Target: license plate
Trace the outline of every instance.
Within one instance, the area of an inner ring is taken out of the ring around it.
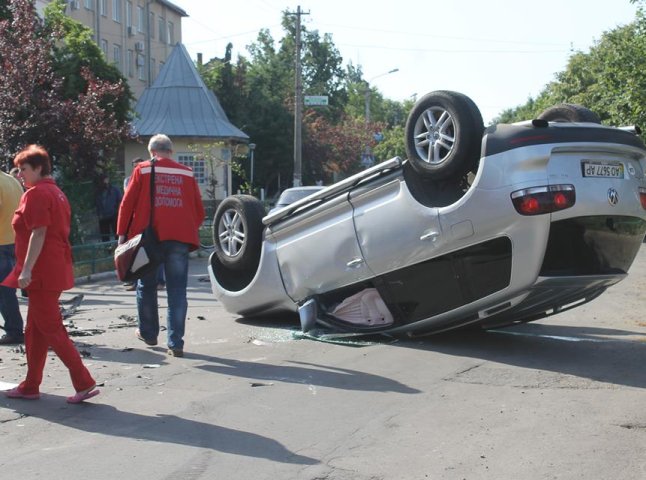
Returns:
[[[582,167],[584,177],[620,178],[624,178],[624,165],[621,163],[609,163],[587,162],[583,162]]]

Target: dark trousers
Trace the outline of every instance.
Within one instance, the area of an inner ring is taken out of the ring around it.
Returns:
[[[117,217],[112,217],[99,219],[99,228],[101,236],[102,242],[106,242],[110,240],[112,234],[116,240]]]
[[[21,339],[23,336],[23,319],[19,307],[16,291],[16,289],[2,286],[0,286],[0,313],[4,320],[4,329],[7,335],[16,339]],[[14,244],[0,246],[0,281],[4,280],[12,270],[15,264]]]

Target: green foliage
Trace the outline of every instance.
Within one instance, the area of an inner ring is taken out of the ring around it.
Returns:
[[[304,185],[321,179],[327,183],[340,176],[348,175],[362,168],[361,156],[369,147],[378,162],[396,156],[405,157],[404,126],[414,101],[410,99],[402,102],[385,99],[376,87],[367,83],[361,67],[350,63],[343,68],[343,61],[330,35],[308,30],[301,26],[303,91],[304,95],[328,95],[329,107],[304,108],[302,172]],[[256,145],[255,184],[265,188],[270,195],[279,184],[283,189],[291,182],[293,166],[295,17],[285,12],[282,19],[284,36],[277,42],[267,30],[262,30],[248,49],[249,57],[231,58],[232,45],[228,45],[222,59],[214,58],[200,69],[208,86],[215,92],[231,121],[245,131]],[[595,111],[605,124],[646,124],[646,77],[642,73],[646,68],[646,25],[644,13],[645,0],[632,0],[638,7],[635,22],[605,33],[589,52],[576,52],[571,55],[566,69],[558,74],[535,98],[529,98],[524,104],[502,111],[493,123],[519,121],[534,118],[544,110],[557,103],[579,103]],[[246,158],[240,158],[240,185],[246,185],[249,163]],[[374,139],[375,132],[383,133],[383,140],[377,143]],[[366,108],[368,102],[371,121],[366,125]]]
[[[82,66],[79,74],[85,83],[85,89],[72,97],[65,87],[65,80],[56,69],[55,54],[58,42],[64,41],[64,30],[56,27],[53,23],[45,24],[39,19],[30,0],[11,0],[10,7],[12,21],[0,21],[0,81],[3,87],[0,91],[0,153],[4,159],[10,159],[27,144],[36,143],[43,145],[55,159],[56,168],[68,177],[76,179],[93,178],[96,174],[97,168],[108,162],[110,153],[120,146],[127,135],[127,124],[117,118],[117,105],[124,92],[123,84],[97,78],[89,67]],[[62,8],[58,0],[52,7]]]
[[[67,195],[73,207],[72,240],[82,241],[87,230],[94,228],[86,214],[93,210],[94,189],[92,181],[99,173],[113,171],[112,155],[128,136],[127,118],[130,98],[123,79],[114,75],[116,69],[106,63],[97,47],[92,45],[88,30],[63,15],[64,1],[57,0],[48,5],[46,22],[37,17],[32,0],[11,0],[8,4],[10,20],[0,20],[0,99],[0,156],[8,163],[25,145],[35,143],[44,146],[53,158],[57,180]]]
[[[391,128],[384,131],[384,139],[373,147],[373,152],[376,162],[380,162],[397,156],[401,158],[406,158],[404,127],[401,125],[396,125]]]
[[[89,70],[98,79],[123,86],[119,95],[114,97],[106,96],[101,103],[102,107],[114,111],[117,121],[121,124],[128,122],[131,118],[130,104],[134,99],[126,79],[114,64],[108,63],[102,51],[92,37],[94,33],[91,29],[67,16],[65,12],[67,2],[63,0],[54,0],[45,7],[45,31],[58,32],[61,37],[59,41],[54,44],[52,52],[52,64],[54,73],[63,80],[63,96],[68,99],[74,99],[88,90],[88,81],[83,74],[84,69]]]
[[[627,25],[619,27],[605,33],[588,52],[576,52],[570,58],[566,69],[555,76],[555,80],[548,84],[535,99],[530,97],[525,104],[504,111],[493,122],[512,122],[534,118],[543,110],[557,103],[573,103],[580,104],[596,112],[604,124],[617,125],[646,125],[646,78],[643,74],[646,64],[646,19],[643,9],[644,1],[632,1],[639,5],[635,21]]]

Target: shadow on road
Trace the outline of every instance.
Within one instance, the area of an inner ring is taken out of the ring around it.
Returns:
[[[527,324],[520,327],[486,331],[471,330],[450,332],[443,334],[414,339],[403,340],[392,345],[402,347],[420,349],[450,355],[474,358],[520,367],[554,372],[589,379],[594,381],[640,388],[646,388],[646,376],[643,371],[646,360],[646,343],[643,336],[639,340],[618,338],[618,336],[643,335],[639,332],[631,332],[613,329],[532,324]]]
[[[46,421],[88,432],[112,436],[210,449],[225,453],[266,459],[283,463],[307,465],[319,464],[318,460],[291,452],[277,441],[254,433],[235,430],[198,421],[185,419],[174,415],[158,415],[148,416],[119,410],[111,405],[93,403],[66,409],[59,408],[64,401],[62,396],[44,394],[38,402],[27,402],[23,400],[6,401],[4,405],[19,414],[40,418]]]
[[[302,362],[289,362],[293,365],[274,365],[195,354],[189,356],[209,363],[195,367],[208,372],[225,375],[265,381],[276,381],[321,386],[346,390],[388,392],[411,394],[422,393],[418,390],[407,386],[395,380],[382,376],[349,369]]]
[[[616,329],[582,326],[564,326],[529,323],[503,329],[493,330],[466,329],[415,338],[401,337],[393,344],[391,338],[383,336],[370,336],[374,343],[390,344],[394,347],[415,348],[450,355],[475,358],[516,366],[576,376],[599,382],[642,388],[646,388],[646,376],[643,372],[643,367],[646,363],[646,339],[643,332],[633,332]],[[281,321],[273,318],[259,319],[236,319],[239,323],[276,328],[294,329],[293,319]],[[225,371],[225,367],[220,367],[214,371]]]

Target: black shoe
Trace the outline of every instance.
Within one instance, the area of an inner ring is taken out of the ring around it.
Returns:
[[[16,337],[5,334],[0,338],[0,345],[16,345],[23,344],[24,342],[24,337]]]
[[[145,338],[141,335],[139,330],[136,330],[136,334],[137,338],[145,343],[150,346],[155,346],[159,343],[158,342],[156,338],[150,340]]]
[[[184,355],[183,350],[181,349],[174,349],[170,348],[167,350],[167,354],[171,356],[178,357],[183,357]]]

